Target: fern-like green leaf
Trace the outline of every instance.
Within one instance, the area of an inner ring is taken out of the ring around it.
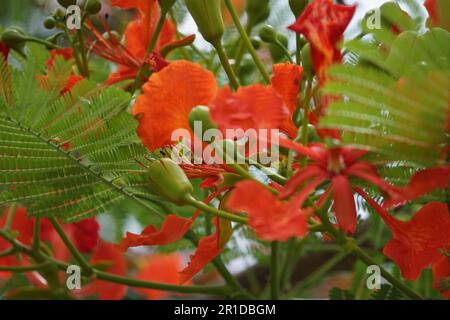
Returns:
[[[332,288],[329,292],[329,299],[332,300],[355,300],[355,297],[353,293],[347,290],[344,290],[340,288],[334,287],[336,288]]]
[[[403,300],[404,296],[402,292],[398,289],[388,284],[382,284],[380,289],[373,292],[370,297],[370,300]]]
[[[46,75],[42,75],[42,66],[47,56],[45,51],[32,48],[27,61],[22,68],[10,71],[4,61],[0,62],[0,76],[2,80],[7,79],[11,85],[11,96],[7,99],[0,99],[0,191],[0,204],[18,202],[26,205],[31,215],[58,217],[66,221],[72,221],[106,211],[118,203],[125,197],[132,198],[141,203],[136,194],[146,194],[145,170],[137,164],[136,159],[142,158],[146,151],[136,136],[136,122],[127,111],[131,95],[119,89],[98,87],[86,80],[81,81],[67,94],[60,96],[60,92],[65,84],[65,80],[71,71],[71,63],[57,57],[50,72]]]
[[[441,29],[434,29],[421,35],[412,31],[404,32],[394,40],[389,51],[385,52],[385,48],[381,49],[376,43],[351,42],[348,48],[359,56],[361,62],[356,65],[341,65],[333,67],[329,73],[331,79],[326,88],[327,93],[340,98],[330,105],[327,115],[321,120],[321,127],[342,129],[344,142],[377,153],[380,161],[400,161],[417,166],[433,166],[441,164],[445,161],[442,156],[445,146],[448,141],[445,128],[448,120],[448,113],[450,69],[450,33]]]

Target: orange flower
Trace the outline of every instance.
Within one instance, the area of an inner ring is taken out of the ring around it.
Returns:
[[[142,263],[139,263],[139,270],[136,276],[136,278],[146,281],[170,284],[178,284],[179,271],[183,262],[182,255],[174,253],[176,254],[158,254],[147,256]],[[169,297],[174,294],[164,291],[151,289],[135,288],[134,290],[138,292],[149,299],[156,300],[160,300]]]
[[[356,6],[335,5],[332,0],[315,0],[308,5],[294,24],[288,28],[302,34],[306,37],[311,45],[311,51],[314,68],[318,77],[319,82],[322,86],[326,79],[326,71],[333,63],[340,62],[342,58],[340,51],[337,46],[342,39],[344,32],[351,20],[355,11]]]
[[[236,212],[243,211],[249,213],[249,224],[255,231],[257,236],[261,239],[269,241],[285,241],[292,237],[304,237],[308,231],[307,218],[311,213],[311,209],[303,210],[301,208],[308,194],[304,192],[293,198],[288,202],[283,202],[262,186],[253,181],[246,180],[236,184],[236,186],[227,202],[227,207]]]

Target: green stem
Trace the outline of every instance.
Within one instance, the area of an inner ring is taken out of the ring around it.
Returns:
[[[167,13],[166,11],[161,11],[156,27],[151,39],[145,55],[144,58],[144,62],[142,66],[137,73],[133,86],[133,90],[132,91],[134,92],[140,88],[141,84],[141,80],[148,68],[148,64],[145,62],[150,55],[154,49],[156,45],[163,27]]]
[[[25,39],[26,41],[38,43],[46,46],[52,49],[60,49],[61,47],[57,45],[42,39],[31,37],[26,37]]]
[[[16,203],[12,203],[8,211],[6,221],[4,226],[4,230],[8,230],[12,227],[11,226],[14,216],[17,206],[17,204]]]
[[[15,253],[16,251],[16,249],[15,248],[12,248],[8,249],[4,251],[0,252],[0,258],[9,256]]]
[[[81,63],[83,67],[83,71],[82,76],[86,78],[89,78],[90,75],[89,68],[87,60],[86,51],[84,46],[84,42],[83,38],[82,31],[83,30],[79,29],[77,31],[79,50],[79,52],[81,56]]]
[[[61,226],[55,218],[49,218],[50,221],[63,242],[73,256],[88,275],[90,275],[93,273],[93,269],[88,262],[71,241],[67,236]]]
[[[279,297],[279,246],[279,242],[275,241],[271,243],[271,263],[270,273],[271,271],[270,279],[271,299],[276,301]]]
[[[240,37],[238,40],[238,45],[235,57],[235,63],[233,69],[236,74],[238,74],[240,67],[241,62],[245,52],[245,47],[244,43]],[[245,30],[247,35],[250,35],[254,25],[254,23],[250,21],[248,21]]]
[[[40,247],[40,237],[41,221],[41,217],[40,219],[39,217],[35,219],[33,235],[32,250],[34,251],[38,251]]]
[[[252,57],[256,65],[263,77],[266,83],[270,83],[270,77],[262,62],[253,46],[249,37],[242,25],[240,21],[239,17],[231,1],[232,0],[224,0],[228,10],[240,35],[248,51]]]
[[[23,272],[36,271],[48,268],[50,265],[50,263],[49,262],[45,262],[40,264],[21,266],[0,266],[0,271],[5,272],[16,272],[20,273]]]
[[[182,293],[212,294],[220,295],[224,295],[226,296],[230,294],[230,291],[227,286],[218,286],[212,287],[194,286],[174,285],[154,282],[150,282],[116,275],[98,270],[93,270],[98,279],[121,284],[134,287],[153,289],[173,292]]]
[[[235,91],[239,87],[239,83],[235,74],[229,62],[229,60],[221,42],[220,38],[219,40],[212,42],[212,44],[216,50],[219,58],[224,69],[229,79],[231,88]]]
[[[210,206],[200,201],[199,201],[192,197],[188,197],[190,198],[186,199],[187,203],[193,206],[206,212],[227,220],[245,224],[248,222],[248,218],[235,215],[219,209]]]
[[[220,257],[216,257],[213,261],[213,264],[224,279],[229,287],[232,291],[233,292],[232,296],[236,298],[243,299],[248,299],[252,300],[255,298],[243,288],[236,279],[229,271],[224,264]]]
[[[275,45],[282,50],[285,55],[288,59],[290,63],[294,64],[295,63],[291,56],[291,55],[287,48],[281,43],[277,41],[278,42],[274,42]]]
[[[299,65],[301,64],[301,40],[300,35],[296,33],[296,64]]]

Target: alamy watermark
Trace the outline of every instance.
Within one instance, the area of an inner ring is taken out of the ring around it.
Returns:
[[[270,166],[274,168],[279,165],[279,143],[280,133],[278,129],[226,129],[224,133],[218,129],[210,129],[203,131],[202,125],[202,121],[194,121],[194,136],[190,130],[184,129],[178,129],[172,132],[171,141],[175,144],[172,150],[171,156],[172,160],[179,164],[206,164],[211,165],[257,163],[266,166]],[[206,146],[204,142],[210,143]]]

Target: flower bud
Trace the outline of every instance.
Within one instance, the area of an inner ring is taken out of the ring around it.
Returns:
[[[45,28],[49,30],[54,28],[56,24],[54,19],[51,17],[47,17],[44,21],[43,23]]]
[[[72,5],[76,5],[77,4],[77,0],[57,0],[58,3],[62,6],[66,8]]]
[[[85,7],[86,12],[92,15],[94,15],[100,12],[102,8],[102,5],[100,1],[98,0],[87,0]]]
[[[259,32],[259,36],[261,39],[263,41],[267,43],[275,43],[279,40],[277,38],[278,34],[272,25],[266,25],[265,26],[261,28]]]
[[[308,3],[308,0],[289,0],[289,3],[291,10],[295,16],[295,17],[299,17],[304,10]]]
[[[164,159],[157,160],[151,163],[148,168],[148,171],[150,179],[150,185],[153,191],[173,202],[176,204],[181,205],[186,204],[186,200],[192,197],[193,187],[183,170],[172,160],[168,158],[162,158]]]
[[[177,0],[158,0],[158,3],[160,7],[162,12],[166,13],[172,8],[176,1]]]
[[[270,13],[269,0],[247,0],[246,3],[246,10],[248,17],[249,24],[253,26],[264,21],[269,17]]]
[[[304,70],[304,74],[308,77],[312,77],[314,73],[313,63],[312,60],[310,44],[308,42],[307,44],[303,46],[301,53],[301,58],[302,66]]]
[[[189,115],[189,124],[191,128],[191,129],[195,131],[195,122],[198,121],[202,123],[202,129],[201,136],[198,138],[202,138],[205,131],[209,129],[217,129],[217,125],[211,120],[210,115],[210,111],[208,107],[206,106],[199,105],[192,109]]]
[[[261,46],[261,42],[259,38],[257,37],[253,37],[249,40],[251,40],[252,46],[253,46],[255,50],[259,50],[259,49]]]
[[[188,10],[196,23],[199,30],[205,40],[213,44],[221,39],[224,32],[224,25],[222,16],[221,5],[221,0],[185,0],[186,5]]]
[[[280,46],[282,46],[286,48],[288,47],[288,38],[284,35],[280,33],[278,33],[276,39],[277,37],[277,44],[273,43],[269,43],[269,50],[271,54],[271,56],[274,62],[278,62],[285,58],[285,51],[280,48]]]
[[[21,52],[23,49],[27,40],[26,36],[24,34],[20,29],[12,27],[11,27],[7,29],[2,33],[0,41],[4,43],[10,48]]]

